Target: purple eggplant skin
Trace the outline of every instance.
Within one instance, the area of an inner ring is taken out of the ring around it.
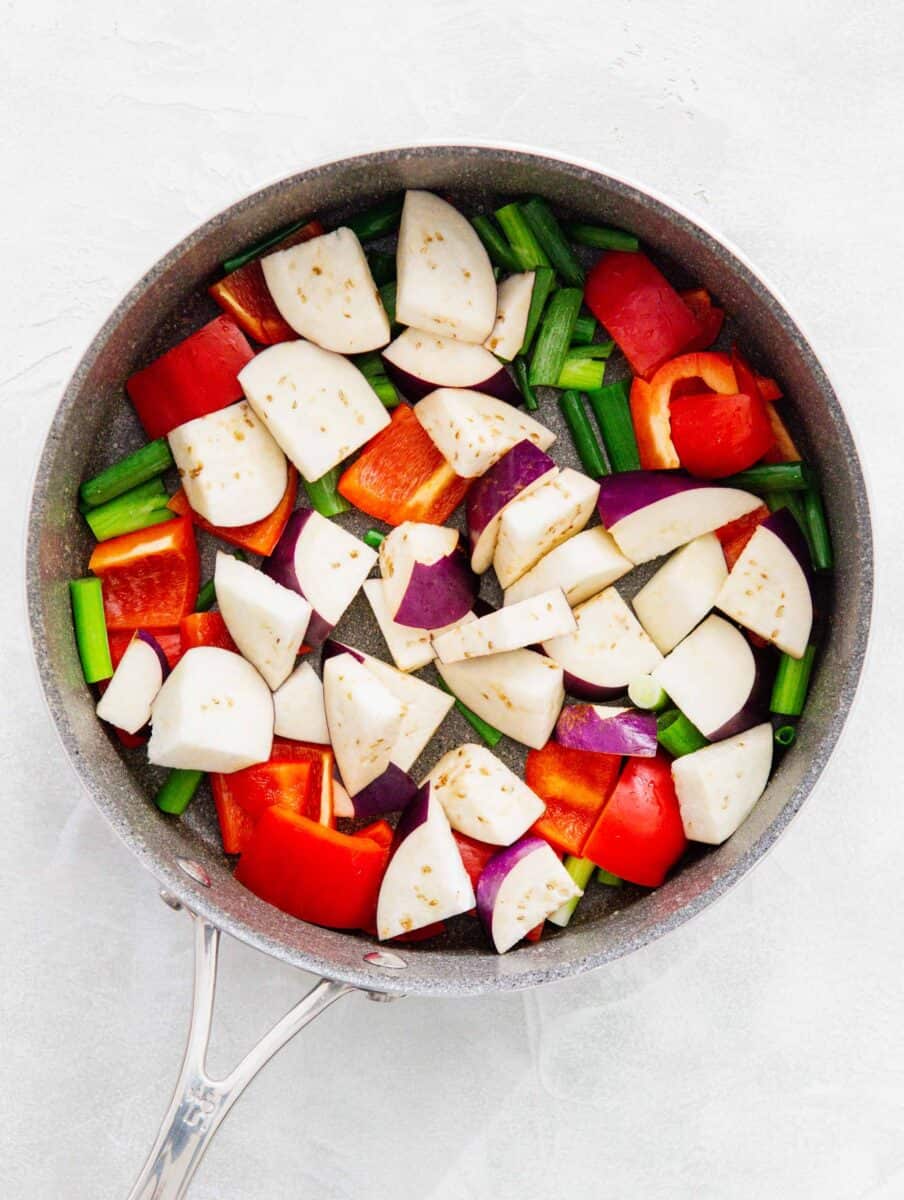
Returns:
[[[322,662],[324,663],[330,658],[345,653],[349,654],[360,663],[364,664],[365,660],[363,653],[354,648],[339,642],[331,638],[324,642],[322,649]]]
[[[418,401],[444,385],[415,376],[384,357],[383,363],[388,376],[405,398],[413,403]],[[500,364],[498,370],[487,379],[468,384],[466,389],[480,392],[516,406],[523,403],[523,398],[515,383],[504,366]]]
[[[608,529],[624,518],[659,501],[687,491],[717,486],[705,481],[694,479],[682,471],[671,470],[653,471],[639,470],[612,474],[601,479],[597,507],[603,525]]]
[[[352,798],[355,818],[372,819],[405,809],[418,793],[417,786],[408,774],[395,764],[391,762],[386,770]]]
[[[401,603],[393,618],[397,624],[424,629],[435,629],[454,623],[470,612],[478,590],[479,583],[461,546],[457,546],[453,552],[430,565],[416,563],[412,571]]]
[[[427,780],[404,808],[396,826],[393,844],[393,854],[405,839],[426,822],[429,816],[430,794],[430,784]]]
[[[771,693],[778,660],[774,647],[761,648],[751,645],[755,663],[755,673],[754,680],[747,698],[740,710],[714,731],[704,734],[710,742],[717,742],[733,736],[755,726],[768,718]]]
[[[657,753],[657,728],[655,715],[629,710],[604,719],[589,705],[575,705],[564,709],[556,725],[556,740],[562,745],[570,748],[614,755],[652,757]]]
[[[295,552],[298,540],[313,510],[309,508],[300,508],[293,512],[276,546],[270,556],[262,562],[262,571],[275,581],[306,598],[295,569]],[[305,635],[305,642],[312,647],[320,646],[329,636],[334,626],[313,609]]]
[[[492,924],[495,905],[499,890],[510,872],[520,861],[529,855],[547,846],[546,842],[538,837],[526,835],[508,847],[503,849],[488,861],[478,880],[476,891],[477,911],[490,937],[492,937]]]
[[[563,685],[566,693],[576,699],[593,703],[601,701],[611,700],[624,695],[626,690],[626,685],[622,687],[606,687],[599,685],[563,670]]]
[[[493,467],[475,481],[467,496],[466,507],[469,544],[472,554],[483,531],[503,508],[523,490],[537,479],[553,470],[556,465],[553,459],[528,439],[524,439],[502,456]]]
[[[155,652],[161,667],[162,675],[162,680],[165,681],[170,673],[170,668],[168,660],[164,652],[156,638],[146,630],[142,629],[138,629],[135,634]]]

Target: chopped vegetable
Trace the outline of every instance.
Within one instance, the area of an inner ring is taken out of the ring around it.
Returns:
[[[684,354],[664,363],[647,382],[639,377],[632,380],[630,396],[631,415],[642,467],[649,470],[678,468],[681,464],[671,436],[671,401],[677,390],[692,383],[696,391],[701,390],[699,382],[719,395],[733,395],[737,393],[737,380],[729,356],[718,352]]]
[[[676,759],[671,768],[685,834],[693,840],[718,845],[725,841],[745,820],[765,788],[772,765],[773,747],[772,726],[768,723],[763,723],[732,738]]]
[[[433,635],[443,632],[447,628],[455,628],[463,621],[475,618],[470,612],[458,621],[438,630],[402,625],[393,620],[386,605],[383,583],[382,579],[369,579],[363,584],[363,589],[396,667],[407,672],[425,666],[435,658],[432,642]]]
[[[324,663],[323,674],[324,704],[329,732],[340,774],[351,798],[384,772],[392,760],[392,751],[402,729],[403,705],[352,653],[344,652],[331,657]]]
[[[691,310],[657,267],[643,253],[613,251],[603,255],[588,275],[585,292],[586,305],[618,344],[635,374],[645,378],[652,376],[662,364],[682,352],[701,333],[699,322]]]
[[[556,725],[556,740],[561,744],[574,749],[621,756],[653,757],[657,748],[657,724],[654,716],[629,708],[584,704],[565,707]]]
[[[494,326],[484,344],[486,348],[499,358],[511,362],[518,354],[525,336],[533,292],[535,277],[533,271],[512,275],[498,286],[496,316]]]
[[[768,451],[774,441],[764,402],[756,395],[719,395],[711,393],[699,393],[674,397],[670,405],[671,437],[682,466],[694,476],[708,479],[725,478],[751,467]]]
[[[459,475],[470,478],[483,474],[517,443],[527,438],[544,451],[555,441],[555,435],[537,421],[502,401],[474,390],[441,388],[434,391],[416,406],[415,415],[440,452]]]
[[[378,288],[389,282],[394,282],[396,278],[396,260],[394,254],[373,249],[368,251],[366,256],[374,282]]]
[[[493,563],[500,585],[507,589],[539,561],[544,555],[583,529],[592,516],[599,489],[599,484],[578,472],[566,467],[557,475],[541,483],[537,488],[519,496],[503,511]]]
[[[366,531],[362,538],[366,545],[377,551],[387,535],[373,528]]]
[[[551,741],[541,749],[531,750],[527,757],[525,768],[525,783],[546,803],[546,812],[533,826],[533,832],[547,841],[557,851],[578,856],[617,780],[621,759],[617,756],[572,749]]]
[[[594,340],[598,326],[597,320],[591,315],[582,313],[576,319],[572,336],[572,347],[583,345],[590,345]]]
[[[559,398],[559,405],[570,431],[584,470],[593,480],[610,473],[598,441],[589,421],[580,392],[573,390],[567,390]]]
[[[500,232],[491,216],[478,215],[471,218],[471,222],[487,251],[491,260],[495,265],[508,272],[517,272],[520,268],[519,260],[512,248]]]
[[[86,683],[92,684],[109,678],[115,673],[111,659],[105,616],[101,579],[89,577],[70,581],[69,587],[77,647]]]
[[[581,858],[568,854],[563,861],[563,866],[578,887],[584,891],[597,869],[595,864],[588,859]],[[580,901],[581,896],[576,896],[561,905],[555,912],[549,915],[547,919],[552,923],[561,928],[567,927]]]
[[[204,775],[202,771],[173,769],[168,774],[166,780],[155,795],[155,803],[161,811],[171,815],[183,815],[195,795]]]
[[[244,525],[223,527],[211,524],[192,509],[185,493],[181,490],[169,499],[168,507],[178,515],[191,517],[195,525],[219,539],[247,551],[263,556],[270,555],[281,536],[295,506],[298,484],[298,473],[293,464],[288,466],[286,488],[276,507],[263,519]]]
[[[537,748],[545,745],[553,729],[564,699],[561,668],[548,658],[531,650],[520,649],[501,654],[450,664],[437,663],[437,668],[451,693],[481,718],[502,732],[525,745]]]
[[[238,649],[230,634],[223,618],[219,612],[195,612],[182,618],[180,625],[180,636],[184,651],[199,646],[212,646],[238,653]]]
[[[491,859],[481,876],[477,889],[478,912],[498,952],[504,953],[515,945],[533,928],[571,899],[580,897],[581,890],[548,845],[537,837],[526,837],[500,852]]]
[[[160,437],[129,454],[81,485],[79,492],[81,503],[90,508],[101,506],[155,478],[174,465],[166,438]]]
[[[159,477],[145,482],[107,502],[86,512],[85,518],[96,539],[100,541],[156,525],[172,519],[174,514],[166,507],[169,497],[165,487]]]
[[[592,349],[589,347],[572,347],[566,353],[565,360],[555,386],[562,389],[574,389],[585,392],[597,390],[602,386],[606,365],[604,361],[599,361],[603,356],[593,356],[582,352]]]
[[[725,315],[721,308],[713,304],[709,293],[704,288],[680,291],[681,298],[694,314],[700,326],[700,334],[685,347],[686,352],[708,350],[717,339],[721,331]]]
[[[379,557],[386,607],[394,623],[421,629],[440,629],[458,621],[470,611],[476,595],[477,583],[470,569],[456,530],[429,524],[406,522],[393,530],[381,543]]]
[[[134,734],[146,726],[151,716],[152,705],[169,671],[168,659],[153,635],[140,629],[131,640],[97,706],[97,717],[130,734]]]
[[[502,738],[502,733],[470,709],[459,699],[455,697],[454,704],[456,709],[482,738],[490,748],[494,748]],[[441,676],[438,685],[450,695],[454,694]]]
[[[710,743],[678,708],[671,708],[662,713],[657,719],[657,736],[662,747],[675,758],[694,752]]]
[[[762,504],[754,510],[720,527],[713,532],[720,543],[727,568],[731,570],[757,528],[769,515],[769,508]]]
[[[486,347],[414,329],[405,329],[383,352],[382,358],[387,372],[401,392],[412,402],[421,399],[440,387],[469,388],[511,403],[518,403],[517,389],[506,369]]]
[[[789,748],[796,740],[797,734],[796,727],[792,724],[785,724],[774,730],[774,739],[775,743],[784,749]]]
[[[305,235],[297,237],[299,241],[321,234],[324,230],[319,221],[304,219],[293,223],[259,240],[244,251],[224,261],[223,266],[224,272],[231,273],[262,256],[266,251],[284,242],[298,234]]]
[[[816,647],[811,643],[800,658],[794,658],[787,654],[782,654],[775,677],[770,704],[770,711],[777,714],[798,717],[803,711],[816,654]]]
[[[600,592],[630,571],[633,564],[619,552],[612,538],[601,525],[574,535],[542,557],[540,561],[505,591],[504,603],[508,605],[555,587],[561,588],[570,605],[574,606]]]
[[[345,220],[344,226],[353,231],[362,242],[382,237],[398,229],[402,214],[404,196],[394,193],[370,208]]]
[[[178,426],[228,406],[242,399],[242,387],[238,379],[239,372],[254,356],[246,337],[230,317],[223,315],[213,320],[127,380],[126,388],[148,437],[154,439],[167,435]]]
[[[530,385],[529,378],[529,365],[526,359],[520,356],[513,361],[513,368],[516,381],[528,411],[535,411],[540,407],[537,398]]]
[[[640,243],[636,237],[622,230],[570,221],[566,221],[562,224],[568,237],[574,242],[597,249],[632,252],[637,251]]]
[[[317,513],[326,518],[333,517],[349,510],[352,505],[338,492],[338,484],[341,474],[341,466],[336,466],[319,479],[314,481],[303,480],[305,491],[312,506]]]
[[[658,887],[686,849],[686,838],[678,799],[668,759],[661,753],[652,758],[633,758],[629,760],[584,846],[582,855],[622,879],[647,887]]]
[[[483,475],[472,486],[467,499],[467,518],[471,568],[479,574],[488,570],[492,563],[502,517],[507,507],[520,496],[524,496],[558,473],[558,469],[553,459],[529,440],[525,439],[512,447]]]
[[[810,485],[804,494],[803,501],[813,565],[817,571],[830,571],[835,563],[822,497],[818,489]]]
[[[497,210],[495,215],[511,247],[515,258],[521,270],[528,271],[540,267],[550,268],[552,264],[527,221],[520,205],[516,203],[510,203]]]
[[[639,470],[640,461],[628,397],[630,386],[627,381],[620,381],[598,389],[588,391],[587,396],[596,418],[612,470],[616,472]]]
[[[548,297],[555,284],[555,275],[551,267],[536,267],[534,274],[534,284],[531,297],[531,301],[524,338],[520,351],[520,355],[527,355],[530,351],[535,334],[546,306]]]
[[[666,708],[669,702],[667,694],[653,679],[650,674],[640,674],[629,683],[627,691],[629,700],[639,708],[656,713],[660,712]]]
[[[304,662],[296,667],[285,682],[274,692],[274,732],[277,737],[286,738],[296,741],[327,745],[330,741],[324,707],[322,682],[309,662]]]
[[[561,226],[546,201],[539,197],[534,197],[520,205],[520,212],[539,244],[545,252],[549,262],[568,287],[582,288],[585,281],[584,270],[565,237]]]
[[[807,467],[800,462],[776,464],[760,464],[724,480],[726,486],[736,487],[760,494],[770,495],[776,492],[805,492],[810,485],[811,477]]]
[[[191,522],[184,517],[160,526],[123,535],[96,545],[89,561],[89,570],[103,581],[104,607],[108,629],[128,629],[173,626],[195,607],[199,582],[199,559]]]
[[[637,617],[660,651],[665,655],[688,635],[711,610],[728,574],[722,547],[717,537],[710,533],[695,539],[677,551],[634,596],[632,603]]]
[[[575,619],[562,590],[556,588],[490,613],[475,620],[466,622],[434,636],[433,643],[436,654],[441,662],[450,663],[522,648],[570,633],[575,629]]]
[[[564,288],[552,294],[542,318],[530,366],[529,379],[532,386],[557,386],[571,342],[574,326],[582,301],[582,294],[578,288]]]
[[[543,801],[516,775],[487,749],[475,744],[466,744],[446,753],[435,765],[428,777],[432,792],[442,806],[453,830],[494,845],[509,845],[524,834],[544,811]]]

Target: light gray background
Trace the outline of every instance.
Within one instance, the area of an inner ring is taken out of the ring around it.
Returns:
[[[151,1139],[178,1067],[191,978],[189,922],[161,905],[156,888],[85,800],[56,742],[36,686],[24,629],[20,555],[30,473],[65,378],[112,304],[154,259],[205,217],[271,178],[357,150],[427,138],[516,140],[589,158],[673,197],[743,249],[785,296],[825,360],[858,435],[873,487],[881,582],[871,664],[843,745],[809,804],[774,854],[724,902],[662,943],[600,973],[532,994],[452,1002],[407,1001],[378,1007],[356,996],[333,1009],[268,1067],[219,1134],[191,1193],[195,1200],[548,1198],[574,1194],[680,1200],[896,1197],[904,1196],[904,936],[900,762],[901,640],[893,588],[901,586],[901,328],[903,304],[902,7],[887,0],[761,0],[448,3],[127,3],[99,0],[83,5],[26,0],[3,5],[0,20],[0,270],[0,416],[3,434],[3,648],[0,877],[4,926],[0,1195],[11,1200],[123,1197]],[[229,1062],[306,988],[307,979],[233,943],[226,945],[216,1065]]]

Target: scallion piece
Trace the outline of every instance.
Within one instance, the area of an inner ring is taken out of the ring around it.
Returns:
[[[503,736],[501,732],[489,724],[465,705],[456,696],[454,705],[460,713],[491,748],[495,747]],[[451,690],[440,677],[437,685],[448,694],[454,696]]]
[[[325,517],[331,517],[348,511],[351,507],[350,503],[338,492],[338,483],[342,469],[341,464],[333,468],[318,480],[314,481],[302,480],[305,490],[313,508],[321,515]]]
[[[791,724],[785,724],[774,730],[774,739],[777,744],[784,749],[788,748],[795,742],[797,734],[796,727]]]
[[[524,399],[526,408],[530,411],[536,411],[539,406],[536,396],[529,383],[529,367],[526,358],[519,356],[514,359],[512,365],[517,385]]]
[[[818,571],[830,571],[835,563],[822,497],[819,489],[811,485],[803,495],[803,505],[813,564]]]
[[[498,267],[511,273],[519,272],[520,264],[511,247],[500,232],[492,218],[484,215],[479,215],[470,219],[474,228],[487,251],[492,262]]]
[[[597,390],[602,386],[606,367],[605,361],[581,355],[573,356],[569,350],[559,376],[556,386],[563,389],[575,389],[586,392]]]
[[[602,451],[584,407],[583,398],[577,390],[567,390],[559,398],[559,404],[585,472],[591,479],[598,479],[609,473]]]
[[[630,682],[627,691],[629,700],[639,708],[654,712],[661,712],[669,705],[669,699],[665,691],[648,673],[637,677]]]
[[[351,357],[354,364],[368,380],[381,375],[385,374],[385,368],[380,354],[376,351],[368,351]]]
[[[803,712],[815,658],[816,648],[814,644],[809,644],[800,660],[796,659],[785,653],[781,655],[775,677],[770,702],[770,711],[777,715],[797,717]]]
[[[582,291],[574,288],[563,288],[554,293],[546,307],[540,326],[536,344],[530,366],[529,379],[532,386],[557,386],[571,341],[574,326],[582,301]]]
[[[160,810],[170,815],[180,815],[184,813],[195,794],[205,773],[197,770],[172,769],[155,797],[155,803]]]
[[[396,314],[397,281],[393,280],[379,287],[379,291],[382,303],[392,328],[397,327]]]
[[[619,229],[584,224],[577,222],[564,222],[564,231],[573,242],[599,249],[630,251],[637,251],[639,247],[639,240],[634,236]]]
[[[597,882],[604,885],[614,887],[621,887],[623,882],[621,878],[601,868],[597,871],[596,878]]]
[[[377,288],[396,279],[397,268],[395,254],[373,249],[368,252],[366,256],[373,280]]]
[[[109,678],[114,675],[105,620],[101,579],[92,576],[70,581],[69,586],[77,647],[86,683],[92,684]]]
[[[368,209],[345,220],[343,226],[351,229],[362,242],[375,239],[395,231],[400,223],[404,197],[396,193]]]
[[[567,352],[567,359],[578,360],[586,359],[601,360],[609,359],[614,349],[614,341],[610,340],[605,342],[581,344],[572,343]]]
[[[657,719],[657,737],[660,745],[676,758],[701,749],[710,743],[678,708],[672,708],[661,714]]]
[[[516,203],[511,203],[497,210],[495,215],[509,243],[520,270],[527,271],[540,267],[551,267],[550,259],[541,246],[527,222],[520,206]]]
[[[585,274],[582,266],[568,242],[561,226],[546,201],[539,197],[533,197],[520,206],[523,216],[539,244],[549,259],[553,267],[566,285],[583,289]]]
[[[616,473],[640,469],[640,459],[628,399],[631,383],[623,380],[589,392],[588,399],[597,421],[612,470]]]
[[[96,539],[102,541],[173,519],[176,515],[166,507],[169,497],[162,480],[158,477],[142,484],[104,504],[88,510],[84,515]]]
[[[577,318],[572,336],[572,346],[584,345],[592,343],[596,333],[597,327],[596,319],[592,316],[587,314],[580,314]]]
[[[811,480],[809,471],[803,463],[760,464],[719,481],[725,486],[747,490],[758,494],[776,491],[804,491],[810,486]]]
[[[596,865],[590,860],[567,854],[563,861],[563,866],[580,889],[586,889],[596,869]],[[582,897],[576,897],[565,902],[547,919],[556,926],[563,928],[568,925]]]
[[[79,495],[82,502],[90,508],[102,505],[113,499],[154,478],[173,466],[173,459],[166,439],[161,437],[136,450],[81,485]]]
[[[526,355],[529,351],[532,343],[550,292],[554,284],[555,278],[554,273],[551,268],[539,267],[536,269],[524,339],[519,354]]]
[[[383,405],[387,408],[393,408],[399,404],[400,400],[400,396],[394,385],[386,375],[372,377],[369,381],[371,386]]]
[[[224,272],[230,273],[236,270],[262,255],[269,249],[307,224],[309,219],[304,219],[287,226],[260,240],[243,252],[224,261],[222,265]]]
[[[362,540],[370,547],[374,549],[378,549],[387,536],[378,530],[373,528],[366,531]]]
[[[214,578],[209,578],[199,589],[194,612],[205,612],[210,610],[216,601],[216,595]],[[248,563],[248,556],[240,549],[236,548],[228,552],[235,558],[242,562]]]

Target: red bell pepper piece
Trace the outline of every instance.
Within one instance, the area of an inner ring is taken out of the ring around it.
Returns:
[[[220,829],[223,851],[227,854],[242,854],[248,844],[255,829],[255,821],[241,806],[229,791],[220,792],[212,785],[215,805]]]
[[[621,760],[619,756],[572,749],[552,741],[540,750],[530,750],[526,759],[525,782],[546,803],[546,813],[532,826],[532,832],[545,840],[558,852],[580,856],[583,852],[584,842],[592,829],[616,781]]]
[[[183,423],[219,410],[241,399],[243,394],[237,378],[239,372],[253,356],[253,351],[243,333],[231,318],[224,315],[213,320],[127,380],[126,388],[148,437],[154,439],[165,435]]]
[[[633,379],[630,396],[631,412],[642,468],[649,470],[678,468],[681,464],[671,436],[670,421],[670,403],[676,388],[693,380],[694,392],[703,392],[708,388],[717,393],[731,395],[737,392],[737,384],[729,355],[711,351],[683,355],[663,365],[648,383],[639,378]]]
[[[378,893],[390,852],[388,848],[369,838],[343,834],[275,804],[267,809],[260,818],[236,868],[235,878],[263,900],[302,920],[331,928],[348,929],[365,929],[374,927]]]
[[[297,339],[299,335],[283,319],[270,294],[265,281],[260,257],[231,272],[207,290],[219,306],[234,319],[247,335],[262,344],[272,344]],[[313,220],[266,251],[268,255],[323,234],[325,230],[319,221]]]
[[[685,346],[684,352],[704,351],[710,348],[717,339],[721,331],[725,315],[724,310],[713,304],[710,295],[706,289],[699,288],[681,291],[680,296],[694,314],[700,326],[700,335]]]
[[[384,819],[380,819],[354,832],[352,836],[369,838],[387,849],[391,847],[394,837],[393,827]]]
[[[180,518],[97,543],[89,561],[89,570],[102,579],[105,615],[108,628],[114,630],[177,626],[182,617],[193,610],[198,594],[200,566],[191,520]]]
[[[778,412],[773,402],[766,402],[766,410],[773,437],[773,444],[763,457],[763,461],[767,463],[777,463],[800,462],[802,457],[790,433]]]
[[[500,847],[488,844],[463,834],[457,831],[453,831],[453,836],[456,842],[466,871],[472,885],[475,889],[482,873],[488,861],[499,851]]]
[[[646,378],[652,375],[661,365],[680,353],[701,336],[701,325],[691,309],[653,263],[642,253],[613,251],[603,255],[588,274],[585,290],[585,302],[624,353],[634,373]]]
[[[745,394],[722,395],[711,392],[677,397],[671,401],[670,410],[671,437],[682,466],[694,476],[706,479],[724,478],[752,466],[772,447],[774,440],[765,405],[758,395]]]
[[[204,646],[211,646],[235,652],[239,652],[220,613],[209,611],[189,614],[181,619],[180,626],[181,639],[184,650]]]
[[[615,788],[585,844],[582,855],[604,869],[626,880],[647,887],[657,887],[663,882],[668,871],[683,854],[687,844],[668,758],[661,751],[653,758],[630,758]]]
[[[341,475],[338,491],[358,509],[391,525],[397,525],[407,521],[443,524],[463,499],[471,482],[456,475],[424,430],[409,406],[400,404],[392,411],[391,422],[370,441],[356,461]]]
[[[715,530],[715,534],[721,543],[728,570],[730,571],[741,554],[758,526],[769,517],[770,511],[764,503],[754,510]]]
[[[193,511],[183,490],[176,492],[170,499],[167,506],[170,510],[180,515],[188,515],[197,526],[221,540],[265,557],[271,554],[283,532],[294,507],[297,494],[298,474],[295,467],[289,463],[286,491],[276,508],[267,516],[255,522],[235,527],[217,527]]]
[[[401,943],[414,943],[424,941],[440,935],[445,932],[446,926],[443,920],[411,931],[405,932],[387,940],[388,942],[396,944]]]
[[[776,380],[763,376],[757,375],[757,380],[761,396],[767,402],[773,402],[783,398],[783,394]]]
[[[135,733],[131,733],[114,725],[108,725],[122,746],[128,749],[134,749],[147,744],[150,734],[147,726]],[[113,658],[112,641],[111,636],[111,657],[114,663],[114,669],[133,635],[129,633],[115,635],[120,638],[125,638],[125,644],[120,649],[118,658]],[[102,697],[110,683],[108,678],[97,683],[97,694]]]
[[[770,446],[764,451],[763,461],[770,463],[797,462],[801,457],[791,435],[774,406],[774,401],[781,398],[781,392],[774,380],[757,376],[735,345],[731,352],[732,363],[738,383],[739,390],[758,397],[764,402],[766,415],[770,426],[772,440]]]
[[[145,630],[154,637],[163,651],[170,668],[174,667],[181,657],[183,650],[180,628],[152,628]],[[111,658],[114,668],[118,665],[134,635],[134,630],[109,630],[108,636]]]
[[[533,943],[540,940],[545,927],[545,920],[526,933],[524,940]]]

